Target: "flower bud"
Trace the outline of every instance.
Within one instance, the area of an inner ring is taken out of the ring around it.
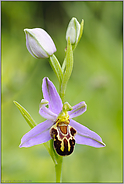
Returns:
[[[48,58],[52,55],[53,55],[54,52],[56,52],[56,48],[54,43],[50,36],[49,35],[46,31],[40,28],[34,28],[32,29],[24,29],[24,31],[26,35],[26,45],[28,50],[33,57],[38,58]]]
[[[81,23],[80,25],[76,18],[72,18],[70,22],[69,23],[66,33],[66,39],[67,41],[69,36],[70,38],[70,40],[74,50],[74,47],[75,49],[81,37],[83,32],[83,26],[84,22],[83,18]]]

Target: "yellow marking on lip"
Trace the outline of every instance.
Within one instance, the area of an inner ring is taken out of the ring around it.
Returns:
[[[70,140],[69,138],[68,143],[68,150],[69,152],[71,147],[70,144],[69,140]]]
[[[61,143],[61,148],[60,148],[62,151],[63,153],[64,149],[64,140],[62,140]]]

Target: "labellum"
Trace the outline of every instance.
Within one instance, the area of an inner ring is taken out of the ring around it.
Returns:
[[[69,120],[65,121],[66,122],[60,121],[59,118],[51,128],[50,130],[50,134],[52,138],[54,141],[54,147],[57,153],[62,156],[66,156],[71,154],[74,150],[75,143],[75,139],[74,137],[76,133],[76,130],[72,127],[69,125]]]

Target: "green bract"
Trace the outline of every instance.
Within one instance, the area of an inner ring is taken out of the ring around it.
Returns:
[[[63,77],[61,87],[60,93],[61,92],[60,94],[63,102],[64,102],[65,91],[66,89],[67,84],[72,72],[73,66],[73,55],[72,46],[70,41],[70,37],[68,37],[67,44],[67,49],[65,58],[64,63],[65,61],[65,69],[63,71]]]
[[[24,107],[21,106],[18,102],[14,101],[13,100],[14,103],[20,111],[23,116],[31,128],[35,127],[37,124],[36,123],[31,116]]]

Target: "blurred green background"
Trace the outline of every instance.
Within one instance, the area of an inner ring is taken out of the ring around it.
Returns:
[[[69,22],[72,17],[76,17],[79,22],[84,18],[84,33],[74,53],[74,68],[66,92],[66,99],[72,106],[84,100],[88,107],[86,112],[81,116],[74,119],[99,134],[107,146],[105,148],[97,149],[89,146],[81,145],[76,145],[74,153],[64,159],[63,163],[62,182],[122,182],[122,52],[123,2],[117,2],[113,1],[107,2],[87,2],[83,1],[77,2],[48,2],[42,1],[32,2],[5,2],[1,2],[2,20],[2,28],[1,32],[2,36],[1,50],[2,59],[1,64],[2,78],[2,139],[1,137],[2,145],[2,182],[51,182],[55,182],[55,176],[54,165],[44,145],[39,145],[28,148],[18,148],[23,135],[31,129],[26,122],[13,102],[15,100],[25,107],[35,120],[39,123],[45,120],[38,114],[40,101],[42,98],[42,91],[41,87],[43,77],[47,76],[51,79],[58,89],[59,85],[58,81],[49,64],[48,59],[35,59],[28,52],[26,47],[24,29],[38,27],[45,29],[51,36],[57,48],[56,55],[62,65],[65,54],[64,50],[66,46],[65,34]]]

